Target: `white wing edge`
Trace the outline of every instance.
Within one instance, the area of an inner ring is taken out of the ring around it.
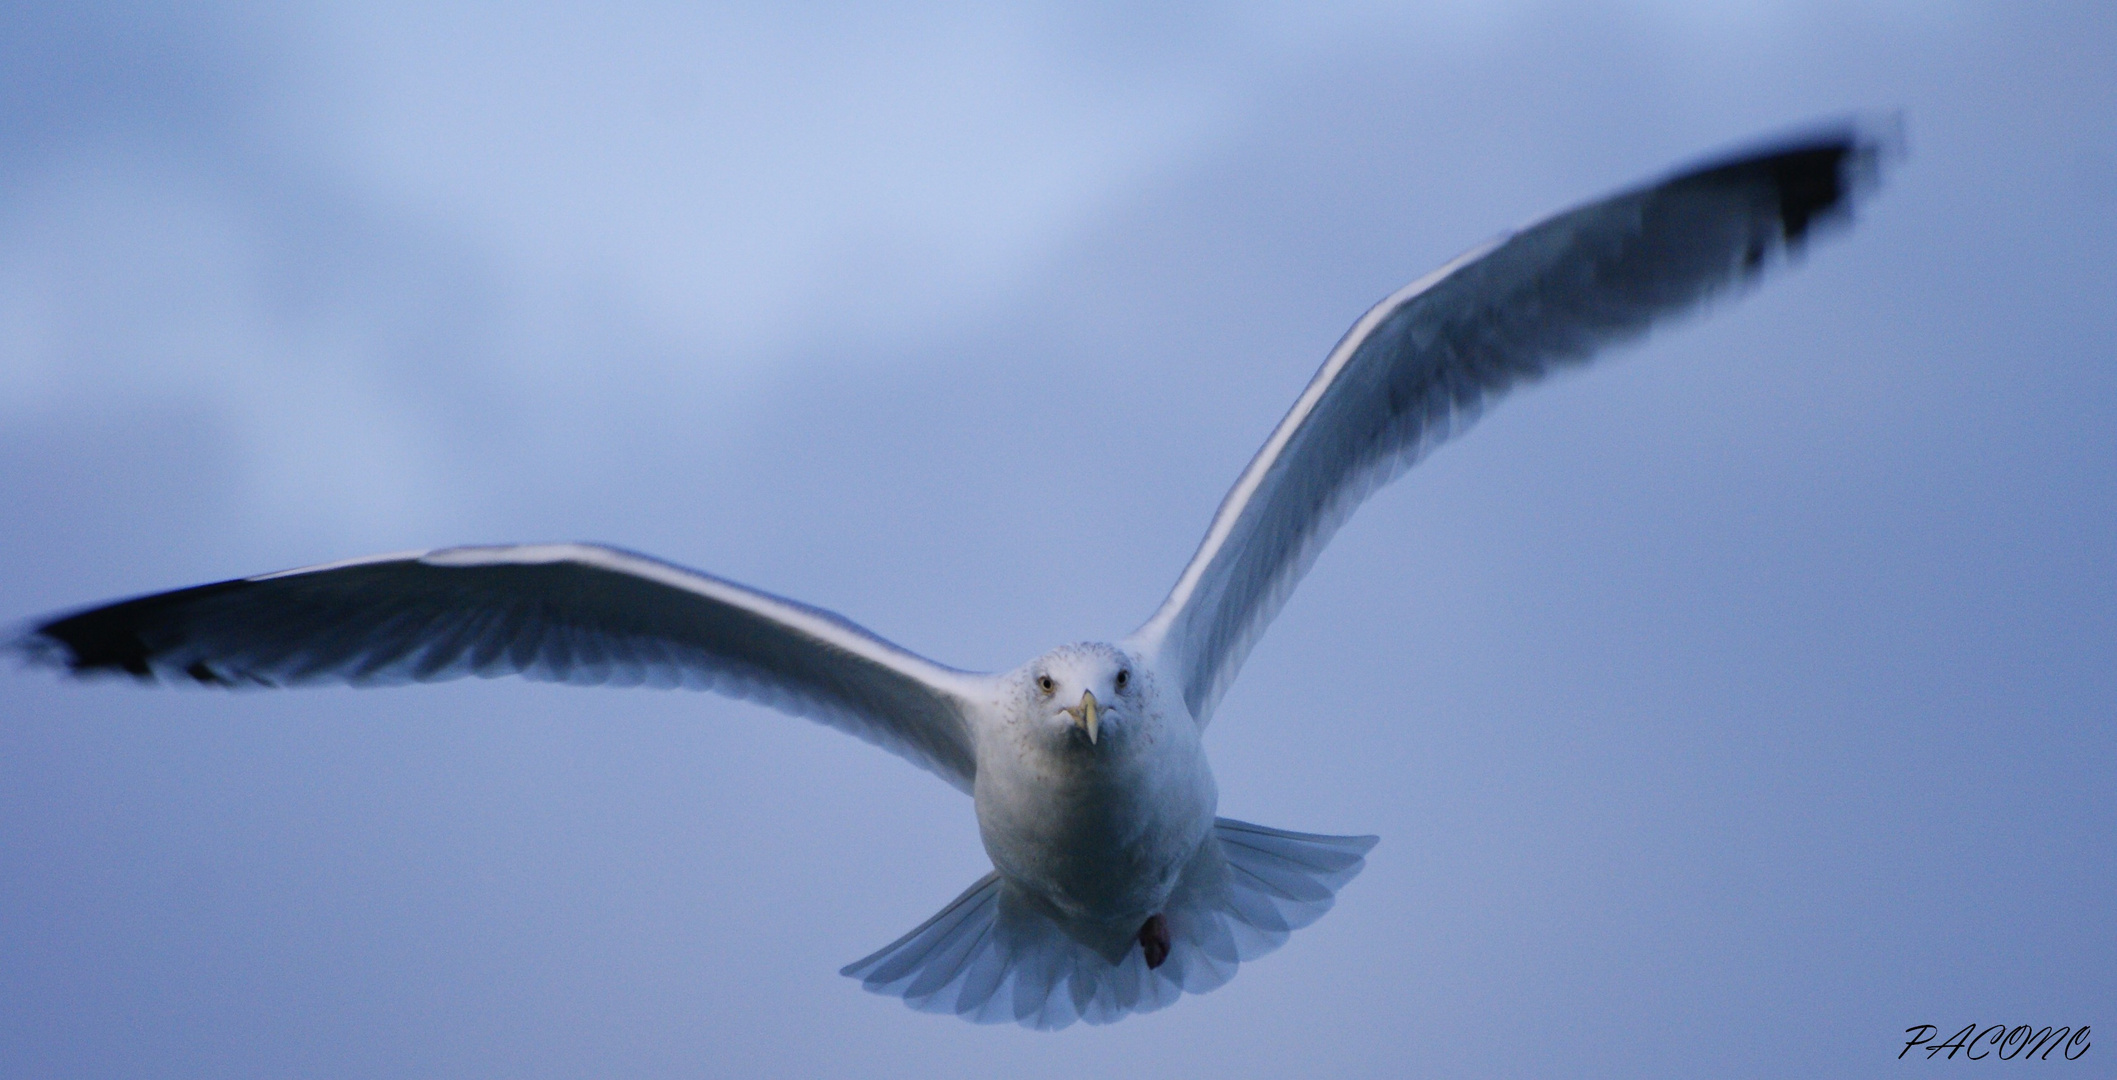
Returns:
[[[257,576],[246,580],[259,581],[370,563],[409,559],[437,567],[469,567],[485,565],[529,565],[574,562],[638,577],[734,606],[758,611],[847,652],[898,671],[952,697],[975,701],[989,679],[981,674],[951,668],[894,645],[834,613],[726,581],[645,555],[585,542],[514,545],[461,546],[359,558]]]
[[[1881,116],[1856,116],[1795,128],[1704,156],[1657,179],[1532,220],[1469,249],[1369,308],[1338,342],[1290,410],[1249,463],[1217,509],[1206,534],[1166,599],[1149,619],[1124,639],[1124,644],[1166,669],[1173,660],[1188,665],[1192,658],[1169,656],[1170,636],[1233,532],[1246,508],[1290,442],[1376,327],[1423,294],[1526,232],[1591,207],[1646,193],[1678,180],[1785,150],[1824,136],[1846,137],[1858,147],[1842,167],[1852,171],[1844,178],[1852,189],[1874,187],[1884,163],[1904,156],[1906,145],[1902,112]],[[1202,726],[1210,717],[1212,703],[1198,719]]]
[[[1125,645],[1161,666],[1166,660],[1163,651],[1172,627],[1190,601],[1200,581],[1232,533],[1248,503],[1284,449],[1372,331],[1399,308],[1468,265],[1489,254],[1516,234],[1509,231],[1474,247],[1373,305],[1342,337],[1311,381],[1220,503],[1207,532],[1161,607],[1123,641]]]
[[[835,613],[724,580],[641,554],[591,542],[505,545],[475,545],[401,551],[356,557],[259,574],[196,587],[270,582],[366,566],[415,563],[441,568],[570,563],[642,580],[755,613],[818,642],[891,671],[928,688],[937,698],[953,703],[974,761],[978,722],[995,693],[995,676],[951,668],[897,646]],[[823,723],[890,750],[967,794],[972,790],[972,775],[959,774],[925,755],[907,752],[870,732],[877,718],[851,715],[820,702],[797,708],[781,695],[737,689],[730,684],[714,687],[724,695]],[[13,638],[11,647],[32,665],[69,668],[79,675],[118,670],[107,661],[81,665],[77,644],[49,632],[54,626],[101,611],[169,594],[148,594],[36,620]]]

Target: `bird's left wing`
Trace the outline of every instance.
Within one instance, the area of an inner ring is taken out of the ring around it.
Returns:
[[[710,689],[818,720],[895,752],[968,793],[975,770],[969,705],[978,677],[938,665],[894,645],[834,614],[634,553],[584,543],[449,548],[351,560],[143,596],[36,624],[20,643],[32,657],[83,674],[106,671],[191,680],[208,685],[382,684],[510,674],[576,684],[679,686]]]
[[[1484,405],[1512,388],[1699,306],[1707,298],[1755,278],[1808,238],[1816,222],[1843,215],[1869,178],[1886,143],[1850,124],[1727,158],[1570,211],[1479,247],[1377,304],[1350,329],[1222,502],[1200,547],[1159,610],[1128,641],[1175,675],[1195,719],[1204,724],[1259,635],[1337,527],[1371,493],[1475,418]]]

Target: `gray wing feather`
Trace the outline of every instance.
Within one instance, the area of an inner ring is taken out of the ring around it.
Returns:
[[[217,685],[386,684],[519,674],[533,679],[588,685],[654,685],[709,689],[821,721],[895,752],[968,792],[975,772],[965,701],[972,676],[918,657],[833,614],[633,553],[586,543],[455,548],[372,557],[199,586],[110,604],[41,623],[21,642],[31,656],[78,673],[119,672]]]
[[[1817,224],[1840,219],[1875,177],[1884,143],[1848,124],[1730,157],[1554,217],[1476,248],[1375,306],[1349,331],[1224,500],[1196,554],[1163,604],[1129,641],[1180,674],[1186,703],[1204,725],[1256,640],[1333,533],[1369,495],[1472,422],[1493,399],[1562,365],[1574,364],[1757,277],[1802,246]]]

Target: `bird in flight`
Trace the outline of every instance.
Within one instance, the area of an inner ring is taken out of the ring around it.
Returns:
[[[1249,652],[1329,538],[1367,496],[1468,424],[1496,397],[1760,278],[1871,190],[1887,140],[1850,122],[1736,153],[1543,220],[1480,245],[1376,304],[1348,331],[1220,504],[1198,549],[1152,617],[1122,639],[1061,645],[1006,673],[960,671],[909,652],[832,613],[629,551],[586,543],[459,547],[358,558],[138,597],[39,621],[18,643],[31,659],[80,674],[116,672],[220,686],[367,685],[507,675],[578,684],[680,686],[718,691],[831,725],[904,757],[969,795],[993,870],[907,935],[842,971],[921,1010],[1045,1029],[1110,1022],[1213,989],[1327,911],[1377,838],[1303,834],[1221,818],[1202,734]]]

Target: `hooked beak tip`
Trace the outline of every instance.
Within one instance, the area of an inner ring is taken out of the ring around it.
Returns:
[[[1098,743],[1099,727],[1099,716],[1096,702],[1091,691],[1084,691],[1077,715],[1080,725],[1085,731],[1092,745]]]

